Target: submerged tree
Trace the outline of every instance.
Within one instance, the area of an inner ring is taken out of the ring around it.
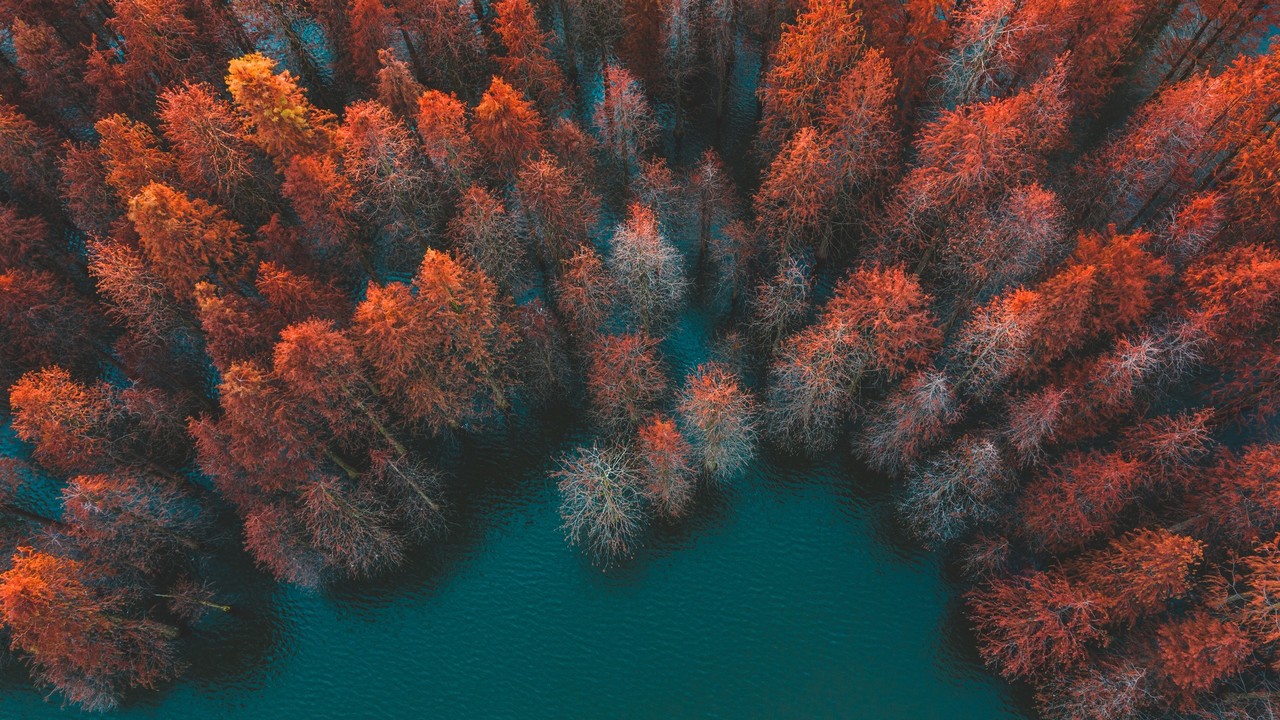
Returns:
[[[718,482],[724,482],[737,476],[755,456],[757,435],[755,401],[742,386],[739,376],[724,365],[719,363],[707,363],[697,367],[688,377],[680,396],[678,412],[681,423],[690,438],[698,464],[702,471]]]
[[[38,681],[64,694],[71,701],[87,709],[100,711],[115,708],[125,692],[135,687],[152,688],[177,674],[179,667],[174,642],[177,629],[133,614],[126,590],[97,577],[79,561],[27,548],[20,548],[10,568],[0,576],[0,615],[11,634],[11,645],[29,658]]]
[[[578,448],[561,461],[561,466],[555,473],[561,497],[560,511],[565,532],[573,542],[582,546],[607,565],[631,554],[646,520],[643,480],[629,451],[620,446],[601,446],[595,444]]]

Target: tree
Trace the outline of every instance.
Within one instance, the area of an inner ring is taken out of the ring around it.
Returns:
[[[395,16],[382,0],[352,0],[346,9],[347,21],[350,27],[350,35],[345,42],[350,56],[351,68],[359,81],[366,83],[372,83],[379,75],[380,52],[391,45],[394,33],[398,32],[395,21]]]
[[[473,97],[489,68],[482,41],[481,31],[473,5],[446,0],[393,0],[392,4],[401,22],[403,36],[415,61],[419,76],[429,85]]]
[[[1205,525],[1211,526],[1216,537],[1220,538],[1230,546],[1249,547],[1280,532],[1280,494],[1277,483],[1280,473],[1280,445],[1267,443],[1248,446],[1239,454],[1224,454],[1208,473],[1206,478],[1188,500],[1192,507],[1198,508]]]
[[[137,687],[152,689],[177,674],[179,666],[174,645],[175,629],[152,620],[133,618],[125,592],[104,584],[78,561],[24,547],[14,556],[11,567],[0,576],[0,614],[11,635],[11,646],[27,655],[39,682],[64,694],[68,700],[92,712],[115,708],[126,690]]]
[[[51,240],[49,224],[38,215],[25,215],[16,208],[8,205],[0,205],[0,271],[23,268],[32,269],[43,267],[55,267],[66,259]]]
[[[1017,288],[997,296],[977,310],[961,332],[958,344],[966,368],[960,382],[981,398],[1015,376],[1034,376],[1090,340],[1106,337],[1139,321],[1148,313],[1172,268],[1143,249],[1150,236],[1142,231],[1126,235],[1114,234],[1114,227],[1104,234],[1085,233],[1079,238],[1075,252],[1057,272],[1031,290]]]
[[[582,182],[576,173],[571,173],[552,156],[544,154],[538,159],[523,166],[516,180],[515,187],[519,213],[527,230],[553,272],[562,271],[562,265],[585,242],[597,218],[599,200]]]
[[[606,58],[611,48],[624,33],[624,4],[613,0],[561,0],[561,7],[565,22],[565,46],[569,54],[568,63],[572,68],[577,66],[576,52],[588,55],[594,53],[598,55],[601,71],[606,67]]]
[[[568,103],[568,92],[562,72],[551,56],[548,45],[553,36],[543,31],[538,22],[531,0],[502,0],[494,4],[495,15],[494,29],[506,52],[496,58],[501,74],[528,97],[534,99],[544,114],[552,117]]]
[[[265,358],[269,350],[277,329],[262,310],[262,303],[252,301],[232,292],[221,292],[210,283],[201,282],[196,284],[193,293],[196,314],[205,342],[205,349],[215,368],[224,371],[237,361]]]
[[[1162,624],[1156,631],[1157,654],[1156,666],[1161,678],[1169,684],[1176,704],[1183,707],[1194,707],[1194,701],[1199,694],[1211,690],[1223,680],[1245,669],[1254,646],[1244,629],[1233,622],[1221,620],[1199,610],[1184,618]]]
[[[564,318],[570,333],[581,345],[588,345],[604,332],[618,301],[618,290],[615,279],[607,271],[597,251],[591,245],[583,244],[573,256],[568,258],[560,275],[554,284],[557,312]]]
[[[102,157],[105,173],[104,180],[115,192],[121,202],[126,203],[146,186],[153,182],[173,184],[177,177],[177,166],[174,156],[160,147],[160,141],[152,129],[144,123],[133,121],[120,113],[99,120],[94,126],[100,137],[98,151]]]
[[[1089,216],[1090,221],[1123,223],[1127,227],[1134,227],[1193,189],[1200,189],[1238,157],[1243,148],[1260,135],[1269,133],[1275,110],[1280,104],[1280,54],[1273,52],[1254,57],[1239,57],[1228,69],[1215,77],[1207,72],[1176,83],[1141,106],[1118,135],[1084,161],[1079,168],[1082,196],[1092,199]]]
[[[1255,245],[1239,245],[1207,256],[1187,270],[1185,281],[1190,299],[1195,304],[1194,317],[1203,328],[1210,342],[1213,359],[1229,358],[1233,355],[1247,355],[1254,337],[1268,335],[1274,326],[1276,308],[1280,306],[1280,254],[1271,249]]]
[[[540,297],[517,306],[517,315],[521,338],[518,349],[520,357],[515,364],[520,385],[535,407],[544,408],[560,405],[572,396],[577,378],[574,366],[569,356],[562,322]]]
[[[1070,389],[1048,385],[1027,395],[1014,398],[1010,402],[1005,429],[1005,440],[1015,455],[1018,466],[1027,467],[1037,464],[1045,458],[1047,449],[1055,440],[1061,426],[1066,422],[1071,407],[1072,395]]]
[[[593,121],[603,143],[625,174],[630,175],[633,166],[656,140],[658,128],[653,112],[638,80],[626,69],[617,65],[610,65],[605,69],[604,91],[594,110]]]
[[[940,232],[959,221],[970,211],[1042,176],[1049,155],[1065,143],[1069,108],[1064,89],[1065,66],[1060,63],[1031,86],[1010,97],[966,105],[945,112],[922,129],[916,144],[917,165],[903,177],[886,212],[887,234],[897,238],[899,252],[923,255],[922,262],[927,262],[940,241]]]
[[[356,308],[352,331],[362,356],[372,369],[377,388],[404,416],[421,423],[433,432],[472,426],[509,407],[509,357],[517,338],[505,317],[507,309],[494,284],[484,273],[445,253],[428,250],[411,287],[400,283],[369,287],[366,299]]]
[[[1201,409],[1193,412],[1151,417],[1122,430],[1119,447],[1127,456],[1141,461],[1148,483],[1157,489],[1172,491],[1186,489],[1198,475],[1198,464],[1208,456],[1213,446],[1212,425],[1214,413],[1213,409]]]
[[[278,328],[315,318],[333,320],[348,317],[351,303],[344,293],[326,282],[288,269],[273,262],[264,262],[259,265],[255,285],[259,295],[267,302],[263,320]]]
[[[905,378],[901,385],[870,411],[856,446],[872,467],[882,472],[897,475],[944,439],[949,429],[960,417],[962,408],[957,399],[952,383],[945,373],[934,370],[920,370]]]
[[[178,174],[187,185],[213,197],[220,203],[234,210],[241,208],[258,210],[266,203],[265,190],[253,148],[244,140],[241,122],[231,105],[219,97],[211,84],[186,82],[182,86],[167,89],[159,95],[158,111],[164,136],[173,147]]]
[[[995,519],[1000,508],[999,504],[1005,497],[1013,484],[1013,475],[1001,456],[999,449],[991,438],[966,434],[960,437],[952,447],[926,459],[912,469],[907,478],[906,494],[900,502],[900,509],[917,536],[930,546],[938,546],[955,541],[977,524]]]
[[[738,375],[723,364],[712,362],[700,365],[689,375],[679,397],[678,416],[681,424],[690,439],[696,463],[702,471],[717,482],[725,482],[738,476],[755,456],[757,439],[755,402],[743,387]]]
[[[702,9],[694,0],[667,0],[660,5],[659,54],[669,95],[675,106],[675,115],[673,133],[678,142],[683,138],[685,117],[685,95],[690,80],[699,70],[699,47],[700,43],[698,15]],[[716,29],[708,27],[709,33],[714,33]]]
[[[253,53],[230,61],[226,84],[241,117],[249,130],[248,138],[260,147],[280,165],[294,155],[328,151],[334,120],[331,114],[312,105],[289,71],[284,70],[277,74],[275,61],[261,54]]]
[[[391,431],[391,420],[366,373],[354,342],[335,327],[331,321],[313,319],[290,325],[282,330],[274,347],[272,369],[287,389],[297,410],[302,417],[315,418],[341,446],[358,448],[371,441],[379,441],[402,455],[408,452]]]
[[[1105,644],[1107,637],[1103,627],[1105,616],[1094,594],[1086,587],[1071,582],[1059,573],[1048,571],[998,579],[968,595],[968,602],[978,638],[979,649],[984,659],[1008,678],[1044,677],[1080,666],[1086,658],[1089,646]]]
[[[930,359],[940,341],[940,333],[928,308],[930,301],[915,278],[898,267],[883,268],[872,266],[857,268],[841,281],[816,322],[788,339],[770,367],[770,381],[765,423],[778,441],[820,451],[833,447],[850,404],[865,374],[877,374],[892,380]]]
[[[809,303],[812,286],[811,270],[795,256],[787,255],[780,260],[777,271],[773,277],[762,281],[755,287],[749,329],[756,342],[770,350],[776,348],[783,339],[797,329],[809,313]]]
[[[1199,258],[1211,243],[1218,237],[1227,221],[1228,202],[1223,192],[1205,192],[1193,195],[1168,216],[1155,237],[1155,246],[1165,259],[1180,270],[1191,261]]]
[[[0,169],[12,190],[37,203],[52,200],[56,195],[57,180],[53,146],[56,138],[51,131],[36,124],[14,107],[6,103],[0,103],[0,147],[5,148],[0,153]]]
[[[246,240],[240,227],[223,209],[198,198],[192,198],[166,185],[154,182],[147,185],[129,201],[128,217],[137,229],[140,247],[157,275],[163,280],[174,297],[180,300],[189,298],[196,283],[202,280],[216,280],[226,287],[233,287]]]
[[[60,472],[92,472],[109,467],[120,451],[122,415],[121,409],[113,402],[109,388],[103,383],[87,386],[74,380],[66,370],[53,366],[25,374],[10,390],[9,400],[13,415],[13,429],[19,438],[34,445],[34,455],[43,465]]]
[[[281,192],[290,202],[305,232],[306,240],[317,256],[324,258],[339,254],[347,249],[359,230],[359,212],[355,190],[332,156],[307,154],[294,156],[284,168]]]
[[[418,99],[427,91],[417,79],[408,63],[398,58],[395,53],[384,47],[376,52],[381,67],[377,72],[377,98],[379,102],[393,111],[399,119],[413,126],[418,110]]]
[[[838,187],[839,170],[833,163],[833,154],[828,140],[810,126],[797,131],[786,143],[768,168],[760,187],[753,199],[758,226],[775,250],[785,254],[804,247],[815,247],[820,257],[828,256],[833,248],[834,223],[833,206]]]
[[[765,109],[761,119],[760,144],[767,150],[781,146],[790,134],[804,127],[814,125],[841,80],[863,53],[864,44],[857,15],[844,0],[813,0],[793,24],[784,25],[769,68],[757,93]]]
[[[124,48],[124,60],[118,69],[131,94],[141,95],[163,85],[187,72],[197,75],[210,67],[210,60],[199,48],[201,34],[195,21],[185,11],[184,4],[174,0],[113,0],[111,4],[115,14],[104,23],[119,39],[119,47]]]
[[[694,489],[693,451],[689,443],[677,428],[674,420],[658,415],[639,427],[634,450],[637,468],[644,484],[645,493],[660,513],[669,517],[679,517],[687,511]]]
[[[516,218],[508,212],[504,203],[485,187],[472,186],[460,198],[456,214],[449,222],[446,234],[454,248],[472,258],[480,269],[509,291],[524,282],[527,268],[525,248],[518,235]]]
[[[88,106],[87,89],[74,68],[83,67],[84,59],[82,52],[73,51],[58,35],[52,25],[39,19],[31,23],[24,22],[20,16],[14,16],[12,24],[12,38],[17,67],[23,72],[25,88],[24,96],[54,116],[63,118],[63,124],[82,126]]]
[[[1163,611],[1169,600],[1182,597],[1193,589],[1192,572],[1203,556],[1204,544],[1198,540],[1163,529],[1142,529],[1112,540],[1106,549],[1089,554],[1082,561],[1081,580],[1099,594],[1109,623],[1126,623],[1132,626],[1138,619]]]
[[[56,169],[62,176],[56,188],[69,219],[82,232],[99,236],[110,234],[121,213],[120,201],[113,190],[105,182],[106,171],[104,159],[98,148],[87,143],[69,143],[64,143],[62,155]]]
[[[1027,538],[1037,546],[1053,552],[1062,552],[1080,547],[1095,537],[1113,532],[1121,512],[1133,499],[1141,481],[1141,468],[1136,461],[1125,458],[1118,453],[1094,450],[1088,453],[1073,451],[1030,483],[1021,498],[1019,509]]]
[[[362,101],[347,105],[342,124],[334,135],[335,144],[341,153],[343,173],[355,189],[357,205],[372,219],[393,235],[419,239],[430,225],[429,214],[436,209],[428,201],[426,163],[410,131],[387,107],[375,101]]]
[[[442,186],[452,192],[460,192],[470,185],[478,169],[479,161],[476,148],[466,125],[466,108],[457,97],[434,90],[427,90],[418,96],[417,126],[422,142],[422,148]]]
[[[1035,183],[1013,189],[998,202],[994,212],[983,206],[963,218],[949,239],[943,262],[945,272],[955,280],[959,297],[966,300],[975,298],[984,300],[1008,287],[1032,278],[1043,269],[1060,260],[1067,251],[1067,211],[1055,193]]]
[[[655,349],[656,342],[644,334],[604,335],[591,347],[587,386],[593,414],[600,425],[608,430],[619,431],[636,427],[654,408],[666,390],[667,382]]]
[[[1007,94],[1042,74],[1055,57],[1070,51],[1073,70],[1070,82],[1072,98],[1090,112],[1114,84],[1118,68],[1126,61],[1124,54],[1138,39],[1151,15],[1160,12],[1153,2],[1120,2],[1099,8],[1076,2],[1034,3],[1025,5],[1004,0],[985,0],[970,4],[958,13],[956,36],[941,81],[943,101],[957,104]]]
[[[738,219],[740,210],[735,188],[722,159],[714,150],[708,149],[700,157],[689,176],[689,193],[692,197],[693,213],[698,231],[698,256],[697,266],[700,272],[706,264],[708,247],[717,234],[723,235],[723,227]],[[740,262],[742,258],[733,258],[731,253],[716,253],[714,257],[730,256],[728,264],[732,266],[735,259]],[[729,248],[716,248],[723,251]]]
[[[199,539],[204,532],[206,522],[193,498],[162,479],[135,473],[114,473],[110,475],[81,475],[73,478],[62,493],[64,533],[94,568],[112,575],[132,572],[151,575],[165,568],[167,564],[200,548]]]
[[[0,273],[0,381],[12,381],[19,371],[60,363],[75,371],[95,370],[98,361],[97,344],[104,338],[98,308],[79,295],[68,282],[49,272],[17,269]]]
[[[652,159],[640,161],[638,174],[632,182],[631,192],[634,202],[652,210],[660,223],[663,230],[669,232],[678,228],[685,216],[687,203],[684,199],[685,185],[677,177],[666,160],[660,156]]]
[[[572,542],[583,546],[599,560],[607,565],[633,552],[636,540],[645,523],[643,482],[629,451],[621,446],[601,446],[594,444],[578,448],[561,461],[559,469],[554,472],[561,498],[560,512],[566,534]]]
[[[683,269],[684,260],[677,249],[670,244],[660,231],[656,216],[650,208],[634,203],[629,208],[625,224],[618,228],[613,238],[609,266],[616,280],[624,305],[638,322],[640,328],[647,332],[660,325],[674,313],[683,299],[687,284]]]
[[[1111,720],[1137,716],[1142,709],[1153,703],[1152,671],[1127,659],[1118,662],[1086,667],[1070,675],[1051,679],[1043,690],[1037,693],[1037,704],[1050,720]]]
[[[525,99],[501,77],[495,76],[474,111],[471,132],[476,142],[489,161],[495,165],[501,177],[510,178],[523,163],[533,158],[543,146],[543,120],[531,102]]]
[[[894,169],[900,141],[894,122],[894,104],[897,87],[889,60],[878,50],[872,49],[863,54],[830,91],[815,124],[827,139],[843,192],[858,195],[870,190]]]

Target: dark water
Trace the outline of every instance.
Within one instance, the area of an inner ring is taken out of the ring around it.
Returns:
[[[162,693],[136,698],[118,714],[131,718],[733,718],[880,718],[974,720],[1022,717],[1005,687],[977,667],[937,557],[905,549],[895,541],[883,501],[848,479],[850,470],[833,463],[799,468],[766,460],[726,493],[700,498],[698,514],[677,527],[656,529],[642,553],[623,566],[604,573],[583,560],[561,537],[554,488],[534,459],[546,451],[524,452],[529,441],[475,448],[465,482],[478,490],[460,503],[458,525],[448,539],[391,579],[316,594],[282,587],[264,604],[205,632],[232,638],[209,642],[186,680]],[[20,668],[9,668],[0,687],[0,718],[58,718],[62,713],[28,686]]]

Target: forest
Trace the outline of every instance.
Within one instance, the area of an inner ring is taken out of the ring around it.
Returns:
[[[842,453],[891,480],[899,518],[921,546],[948,554],[966,579],[965,610],[991,670],[1030,689],[1045,719],[1274,718],[1280,710],[1280,71],[1280,47],[1269,44],[1280,10],[1271,0],[94,0],[0,0],[0,379],[7,436],[0,466],[0,634],[52,702],[109,711],[131,692],[160,689],[182,675],[192,627],[233,610],[210,570],[228,552],[243,553],[277,582],[313,587],[382,575],[450,531],[451,466],[463,440],[568,409],[590,419],[596,438],[554,461],[565,538],[604,568],[626,562],[655,523],[680,523],[708,487],[733,484],[763,446],[805,457]],[[713,320],[714,359],[675,377],[660,348],[677,315],[694,306]],[[749,83],[751,107],[730,106],[731,83]],[[748,140],[736,144],[727,128],[745,112]]]

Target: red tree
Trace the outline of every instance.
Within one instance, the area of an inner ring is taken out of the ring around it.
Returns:
[[[518,235],[516,218],[508,212],[504,203],[488,190],[479,186],[472,186],[460,198],[456,214],[449,222],[446,233],[454,248],[472,258],[480,269],[508,290],[519,286],[524,280],[528,264],[525,248]]]
[[[494,5],[493,10],[496,15],[494,29],[506,52],[495,59],[503,75],[528,97],[534,99],[545,114],[553,115],[568,103],[567,87],[559,67],[552,58],[547,47],[553,36],[540,28],[531,0],[502,0]]]
[[[775,249],[785,253],[807,246],[814,246],[822,258],[831,253],[834,228],[834,202],[838,188],[840,170],[834,163],[833,154],[828,140],[811,127],[805,127],[788,140],[767,170],[760,187],[753,199],[758,225]]]
[[[692,465],[692,447],[677,428],[675,422],[662,416],[655,416],[639,428],[636,439],[635,452],[637,470],[643,480],[646,493],[660,513],[669,517],[679,517],[685,513],[692,499],[695,477]]]
[[[588,344],[606,330],[606,325],[612,316],[618,300],[618,291],[615,281],[605,268],[604,263],[594,248],[584,244],[565,263],[562,271],[555,284],[557,310],[566,321],[569,331],[579,343]]]
[[[427,90],[417,98],[417,128],[422,141],[422,148],[441,184],[450,191],[460,192],[470,184],[478,169],[477,151],[466,125],[466,108],[457,97],[433,90]]]
[[[765,423],[776,439],[818,451],[833,446],[853,397],[865,375],[877,374],[892,380],[931,358],[942,338],[929,309],[930,297],[923,292],[917,280],[898,267],[882,268],[872,266],[856,269],[842,280],[816,323],[789,338],[771,365]]]
[[[1079,666],[1086,659],[1089,646],[1105,644],[1107,638],[1102,625],[1106,616],[1097,598],[1088,588],[1071,582],[1059,573],[1051,571],[999,579],[969,595],[969,606],[976,627],[979,649],[986,660],[1008,678],[1023,678],[1049,675]]]
[[[1167,601],[1187,595],[1193,588],[1193,571],[1203,556],[1204,544],[1197,540],[1162,529],[1143,529],[1112,540],[1106,549],[1092,553],[1082,559],[1081,580],[1097,593],[1102,602],[1109,623],[1127,623],[1131,625],[1141,618],[1164,611]]]
[[[1246,668],[1255,645],[1244,630],[1233,622],[1221,620],[1199,610],[1184,618],[1163,624],[1156,630],[1157,653],[1156,664],[1158,673],[1170,685],[1173,698],[1179,706],[1189,709],[1194,708],[1197,696],[1216,687],[1220,682]]]
[[[535,156],[543,144],[543,120],[531,102],[525,99],[502,78],[494,76],[488,89],[475,109],[471,131],[475,140],[489,160],[503,177],[511,177],[521,164]]]
[[[174,297],[183,300],[189,298],[196,283],[204,279],[214,279],[228,287],[233,286],[246,239],[239,225],[227,216],[223,209],[197,198],[192,198],[163,184],[150,183],[129,201],[129,218],[137,228],[140,246],[154,272],[163,280]]]
[[[441,252],[427,251],[411,288],[398,282],[384,287],[370,285],[366,299],[356,308],[352,334],[382,394],[403,414],[436,432],[473,425],[508,407],[509,359],[516,337],[506,318],[507,309],[494,284],[485,274]]]
[[[814,0],[792,25],[784,25],[768,71],[758,91],[764,110],[761,122],[760,139],[765,148],[777,148],[796,130],[816,123],[842,79],[862,54],[864,46],[857,15],[844,0]]]
[[[667,383],[659,358],[655,350],[656,342],[643,334],[605,335],[591,348],[587,384],[593,414],[601,425],[612,430],[622,430],[636,427],[654,408],[665,392]]]
[[[11,635],[12,648],[27,654],[39,682],[64,694],[68,700],[92,712],[115,708],[126,690],[137,687],[153,689],[177,674],[179,666],[174,645],[175,629],[152,620],[135,618],[124,591],[103,586],[81,562],[24,547],[14,556],[11,568],[0,576],[0,614]]]
[[[553,271],[560,271],[563,263],[588,239],[588,235],[595,223],[599,205],[599,199],[584,186],[577,175],[559,164],[553,157],[544,154],[539,159],[528,164],[519,172],[515,186],[519,212],[531,237]]]
[[[1025,490],[1019,508],[1028,539],[1038,546],[1056,552],[1078,548],[1093,538],[1113,532],[1121,512],[1133,499],[1141,481],[1139,464],[1114,452],[1093,451],[1089,453],[1071,452],[1058,463],[1032,481]]]
[[[622,168],[628,174],[656,139],[658,128],[653,112],[638,80],[625,68],[610,64],[605,71],[603,96],[595,106],[593,120],[602,142]]]
[[[725,365],[713,362],[699,365],[688,377],[680,395],[678,414],[682,426],[689,437],[700,469],[716,481],[724,482],[735,478],[754,458],[756,450],[756,409],[754,399],[743,387],[740,378]]]
[[[943,439],[953,423],[957,421],[962,411],[951,382],[944,372],[921,370],[907,377],[899,388],[889,395],[871,411],[858,441],[858,447],[871,466],[885,473],[899,474]]]
[[[188,82],[179,87],[168,89],[161,93],[158,104],[158,111],[164,136],[173,147],[178,173],[184,182],[193,188],[210,195],[234,211],[241,208],[256,209],[265,205],[265,192],[253,148],[244,139],[241,124],[232,106],[217,95],[217,91],[209,84]]]

